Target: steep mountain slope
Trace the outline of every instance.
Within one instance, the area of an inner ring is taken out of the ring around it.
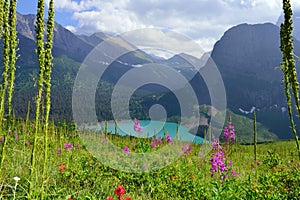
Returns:
[[[258,24],[254,25],[242,24],[232,28],[225,32],[223,36],[215,45],[211,56],[221,72],[226,88],[229,106],[236,109],[240,108],[251,109],[252,105],[261,108],[277,104],[281,106],[285,105],[284,93],[281,85],[282,79],[282,73],[279,68],[281,59],[279,32],[279,28],[272,24],[268,23],[266,24]],[[296,39],[294,42],[296,54],[300,55],[300,43]]]

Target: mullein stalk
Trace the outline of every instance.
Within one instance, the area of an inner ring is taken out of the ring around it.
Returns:
[[[2,38],[3,24],[3,20],[4,12],[3,7],[4,9],[4,1],[2,0],[0,2],[0,40]]]
[[[283,27],[285,31],[283,38],[284,45],[283,45],[285,53],[285,59],[286,63],[285,63],[287,68],[288,74],[289,83],[291,84],[290,87],[292,88],[296,109],[299,117],[300,115],[299,92],[299,84],[297,76],[296,65],[296,63],[294,59],[294,54],[293,37],[292,33],[293,29],[293,24],[292,17],[293,13],[291,7],[290,1],[288,0],[284,0],[283,2],[284,16],[284,23]]]
[[[118,124],[116,120],[115,122],[115,135],[119,134],[118,133]]]
[[[254,119],[253,124],[254,138],[254,142],[253,140],[254,144],[254,159],[256,162],[257,158],[257,133],[256,118],[256,112],[254,109]]]
[[[49,5],[48,15],[47,28],[47,38],[45,52],[45,71],[44,75],[45,91],[45,105],[46,109],[45,118],[45,125],[44,146],[44,161],[42,177],[44,181],[46,180],[47,172],[48,147],[48,135],[49,117],[51,105],[51,72],[53,56],[52,57],[52,52],[54,33],[54,25],[55,27],[54,18],[54,1],[50,0]],[[41,199],[43,199],[44,187],[44,182],[43,182],[41,194]]]
[[[11,104],[13,95],[14,85],[15,78],[16,64],[17,58],[18,60],[17,51],[18,42],[17,39],[17,32],[16,28],[17,18],[16,8],[17,4],[17,0],[11,0],[10,3],[9,19],[10,33],[10,66],[9,83],[8,98],[7,102],[8,110],[8,116],[10,117],[12,112],[12,108]]]
[[[35,124],[34,136],[32,152],[31,157],[30,180],[29,185],[29,189],[28,196],[29,194],[29,199],[32,198],[33,190],[35,183],[34,177],[35,177],[33,172],[36,168],[36,160],[35,162],[36,155],[37,137],[38,139],[39,123],[40,111],[44,80],[45,62],[44,37],[44,29],[45,31],[44,22],[44,0],[38,0],[37,16],[36,27],[36,43],[37,47],[36,52],[38,57],[39,67],[39,75],[38,86],[38,90],[36,98],[36,103]]]
[[[293,15],[290,2],[289,0],[283,0],[284,21],[281,25],[280,32],[280,41],[281,43],[280,48],[282,52],[282,57],[281,70],[283,71],[284,77],[283,79],[285,88],[285,95],[286,95],[288,111],[292,130],[296,144],[299,157],[300,159],[300,147],[298,138],[293,118],[292,109],[291,96],[290,89],[292,88],[293,93],[295,102],[296,109],[299,117],[300,117],[299,94],[299,84],[297,79],[297,75],[294,57],[293,48],[292,29],[293,31],[292,20],[292,15]]]
[[[30,115],[30,101],[28,101],[27,109],[26,120],[26,125],[30,124],[29,123]]]
[[[3,3],[3,32],[4,36],[3,61],[2,86],[1,90],[0,111],[0,133],[4,132],[3,131],[2,127],[3,123],[4,113],[4,108],[6,93],[8,83],[8,79],[9,59],[9,40],[10,38],[9,33],[8,14],[9,6],[9,2],[10,1],[6,0]],[[0,175],[2,175],[2,169],[6,154],[6,148],[8,135],[5,131],[4,136],[4,143],[2,147],[2,153],[0,163]]]
[[[2,82],[0,106],[0,128],[2,131],[2,127],[5,110],[5,105],[6,93],[8,85],[8,77],[9,63],[10,43],[10,35],[8,18],[9,8],[9,2],[10,1],[6,0],[3,3],[3,46],[4,44],[3,51],[3,63]]]

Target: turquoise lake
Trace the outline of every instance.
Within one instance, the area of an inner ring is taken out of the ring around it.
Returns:
[[[164,136],[164,132],[165,132],[173,138],[171,139],[175,139],[176,133],[177,128],[178,130],[178,140],[182,141],[193,142],[198,144],[203,143],[203,138],[201,137],[196,136],[190,133],[188,128],[180,125],[177,125],[177,123],[167,122],[158,121],[144,120],[139,120],[140,124],[143,129],[144,130],[140,133],[135,132],[133,126],[134,128],[134,124],[132,121],[128,122],[119,122],[118,125],[118,134],[123,136],[128,135],[132,135],[130,136],[149,138],[158,137],[163,138]],[[108,123],[108,132],[113,133],[115,133],[115,123]],[[103,123],[101,126],[96,129],[100,130],[104,130],[105,126]]]

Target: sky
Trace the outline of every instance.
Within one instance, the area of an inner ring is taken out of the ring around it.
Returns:
[[[112,34],[118,34],[142,28],[156,28],[174,31],[184,35],[196,42],[206,51],[212,50],[214,43],[221,38],[225,31],[232,27],[242,23],[254,24],[270,22],[275,24],[282,12],[282,0],[55,0],[55,5],[56,11],[55,20],[68,29],[77,34],[82,34],[89,35],[96,32],[102,32]],[[37,0],[18,0],[18,10],[21,14],[36,13]],[[293,11],[300,11],[300,0],[291,0]],[[50,1],[46,0],[46,4]]]

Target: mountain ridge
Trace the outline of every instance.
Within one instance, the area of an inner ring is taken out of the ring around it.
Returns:
[[[218,67],[223,78],[227,93],[228,107],[236,113],[247,116],[239,112],[239,107],[245,110],[250,109],[254,106],[258,108],[265,108],[277,104],[281,106],[285,106],[285,101],[283,89],[281,85],[281,71],[275,68],[280,65],[281,57],[279,46],[279,28],[275,25],[270,23],[253,25],[245,24],[241,24],[233,27],[226,31],[220,39],[214,46],[211,56]],[[82,62],[92,49],[107,37],[102,33],[96,33],[90,36],[76,35],[62,26],[56,23],[55,26],[55,36],[53,53],[54,57],[52,97],[51,118],[60,121],[72,121],[72,110],[71,105],[72,87],[78,70]],[[14,107],[17,115],[24,116],[27,111],[27,101],[34,99],[35,92],[34,83],[37,77],[38,65],[35,50],[34,15],[24,15],[18,14],[18,22],[17,26],[20,45],[20,58],[17,64],[19,67],[17,71],[16,90],[14,100]],[[180,73],[187,77],[195,72],[190,73],[191,66],[180,59],[180,55],[176,55],[168,60],[162,60],[153,58],[143,52],[133,52],[133,53],[122,56],[111,65],[104,78],[104,82],[99,83],[96,101],[100,103],[96,108],[99,120],[109,120],[112,116],[109,105],[110,99],[110,93],[118,78],[132,68],[134,64],[157,61],[175,68]],[[169,100],[169,94],[160,90],[159,100],[153,99],[152,95],[145,98],[137,95],[133,98],[141,104],[133,107],[138,110],[133,112],[138,118],[147,115],[145,111],[151,104],[164,103]],[[207,89],[200,75],[188,79],[201,100],[201,103],[209,103],[209,98]],[[295,38],[295,52],[299,55],[300,43]],[[290,132],[288,124],[284,123],[285,129],[279,129]],[[279,134],[278,131],[272,129],[272,132]],[[269,129],[271,129],[270,124],[266,123]],[[31,110],[31,115],[34,115],[33,110]],[[174,110],[173,115],[178,114]],[[158,89],[153,93],[158,93]],[[174,109],[171,105],[169,109]]]

